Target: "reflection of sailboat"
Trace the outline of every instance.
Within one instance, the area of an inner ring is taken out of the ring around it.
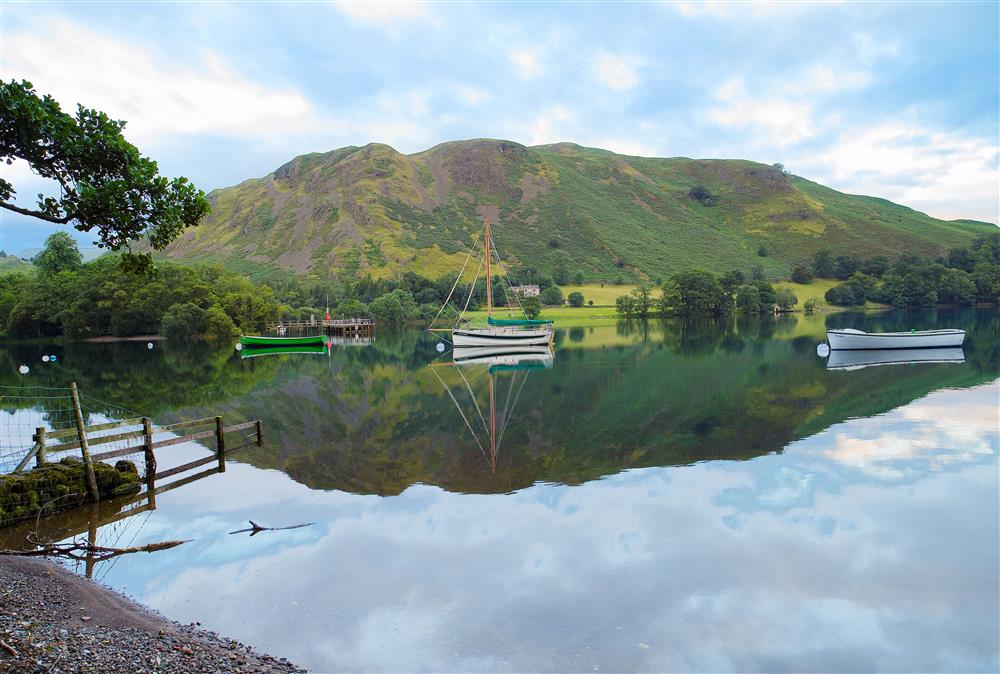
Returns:
[[[862,350],[831,350],[826,369],[850,370],[873,366],[896,364],[927,363],[963,363],[965,359],[963,349],[957,348],[948,348]]]
[[[552,367],[554,354],[550,346],[522,347],[465,347],[453,350],[453,362],[438,365],[454,365],[476,412],[471,422],[451,389],[432,366],[431,371],[438,379],[453,402],[480,450],[489,462],[492,472],[496,471],[496,461],[503,437],[525,384],[531,371]],[[475,396],[471,383],[462,370],[475,365],[486,365],[489,382],[489,417],[488,422]],[[502,395],[502,409],[498,412],[497,377],[501,374],[509,374],[506,393]],[[477,416],[485,435],[489,438],[489,454],[474,427]]]

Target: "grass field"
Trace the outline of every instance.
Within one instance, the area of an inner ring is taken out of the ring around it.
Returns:
[[[580,285],[571,285],[559,286],[563,293],[564,298],[568,298],[569,294],[573,292],[582,292],[585,302],[592,299],[595,307],[614,307],[616,298],[620,296],[629,294],[636,286],[627,284],[621,285],[614,285],[609,283],[602,286],[600,284]]]

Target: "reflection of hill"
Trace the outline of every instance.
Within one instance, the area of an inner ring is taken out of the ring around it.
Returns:
[[[554,368],[535,373],[521,394],[493,475],[452,403],[423,364],[431,361],[433,338],[421,338],[404,362],[378,352],[335,351],[327,363],[313,359],[287,360],[271,382],[228,404],[227,417],[261,413],[268,431],[267,446],[246,458],[256,465],[281,468],[309,487],[388,495],[398,493],[417,482],[432,483],[457,492],[505,492],[541,481],[579,483],[633,467],[678,464],[714,459],[745,459],[784,449],[787,444],[852,416],[866,416],[893,409],[943,386],[965,387],[995,378],[998,358],[988,346],[986,356],[974,349],[987,343],[994,322],[966,317],[971,333],[967,365],[938,364],[876,368],[853,372],[827,372],[810,339],[777,340],[783,324],[769,321],[723,326],[709,322],[674,325],[595,328],[557,355]],[[479,402],[486,400],[485,368],[470,379]],[[586,349],[587,341],[619,345]],[[623,335],[633,338],[631,347],[619,344]],[[603,341],[602,329],[617,337]]]
[[[489,469],[454,405],[425,365],[436,357],[434,337],[418,331],[379,334],[372,348],[334,348],[329,356],[278,356],[242,361],[230,351],[182,351],[163,344],[148,352],[144,344],[71,345],[60,351],[59,368],[37,368],[30,378],[33,385],[64,385],[73,378],[91,395],[165,421],[223,413],[228,422],[255,417],[264,419],[266,444],[239,457],[261,467],[280,468],[309,487],[393,495],[420,481],[455,491],[493,493],[513,490],[541,481],[580,483],[632,467],[678,464],[714,459],[747,459],[783,449],[789,443],[851,417],[873,415],[901,406],[938,388],[970,386],[997,378],[1000,350],[994,343],[999,319],[996,311],[829,316],[841,328],[962,327],[968,330],[964,364],[898,365],[843,372],[827,371],[811,336],[789,337],[813,320],[821,333],[823,318],[798,317],[798,322],[765,320],[652,324],[628,323],[565,334],[553,368],[535,373],[522,391],[504,437],[495,474]],[[42,347],[6,349],[4,372],[15,372],[18,359],[38,363]],[[466,370],[478,400],[485,400],[487,381],[484,371]]]

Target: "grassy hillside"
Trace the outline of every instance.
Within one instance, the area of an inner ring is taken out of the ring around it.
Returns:
[[[30,263],[24,262],[14,255],[8,255],[6,256],[0,256],[0,273],[3,273],[19,271],[25,272],[30,270],[34,267]]]
[[[264,277],[290,272],[320,276],[366,273],[383,278],[407,270],[434,277],[456,270],[487,213],[495,223],[495,240],[508,264],[552,272],[561,263],[590,282],[652,280],[692,266],[718,271],[762,265],[771,277],[786,277],[795,263],[805,260],[820,247],[867,256],[907,251],[938,255],[950,247],[967,244],[978,233],[995,229],[986,223],[941,221],[881,199],[847,195],[768,166],[747,161],[638,158],[565,143],[530,148],[500,139],[450,142],[413,155],[402,155],[386,145],[373,144],[299,156],[269,175],[209,194],[214,213],[200,226],[189,231],[167,249],[168,256],[222,262],[237,270]],[[695,187],[702,188],[700,201],[688,195]]]

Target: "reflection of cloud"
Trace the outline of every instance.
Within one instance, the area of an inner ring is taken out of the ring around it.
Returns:
[[[991,384],[969,391],[941,391],[897,410],[873,419],[853,422],[849,433],[831,429],[833,445],[821,453],[844,466],[881,479],[904,479],[931,471],[939,471],[957,463],[977,462],[997,452],[1000,411],[996,405],[996,384]],[[854,426],[867,426],[865,434],[859,434]]]
[[[140,598],[177,620],[194,620],[319,670],[456,671],[620,670],[647,671],[822,669],[962,670],[994,668],[998,649],[997,454],[980,455],[957,470],[923,473],[904,487],[873,480],[828,454],[844,438],[873,438],[888,424],[893,434],[892,462],[922,464],[924,432],[961,405],[976,409],[996,392],[996,384],[967,391],[937,393],[883,417],[849,421],[776,454],[744,462],[712,462],[683,467],[633,470],[579,486],[539,485],[508,495],[461,495],[418,484],[393,499],[309,490],[277,472],[232,465],[226,473],[165,495],[150,522],[180,538],[197,531],[200,541],[147,561],[122,558],[112,577],[117,586],[141,578]],[[213,527],[250,518],[269,523],[318,521],[317,527],[252,538],[211,535]],[[987,422],[975,423],[993,447]],[[738,527],[723,521],[735,513]],[[901,446],[908,436],[917,449]]]

